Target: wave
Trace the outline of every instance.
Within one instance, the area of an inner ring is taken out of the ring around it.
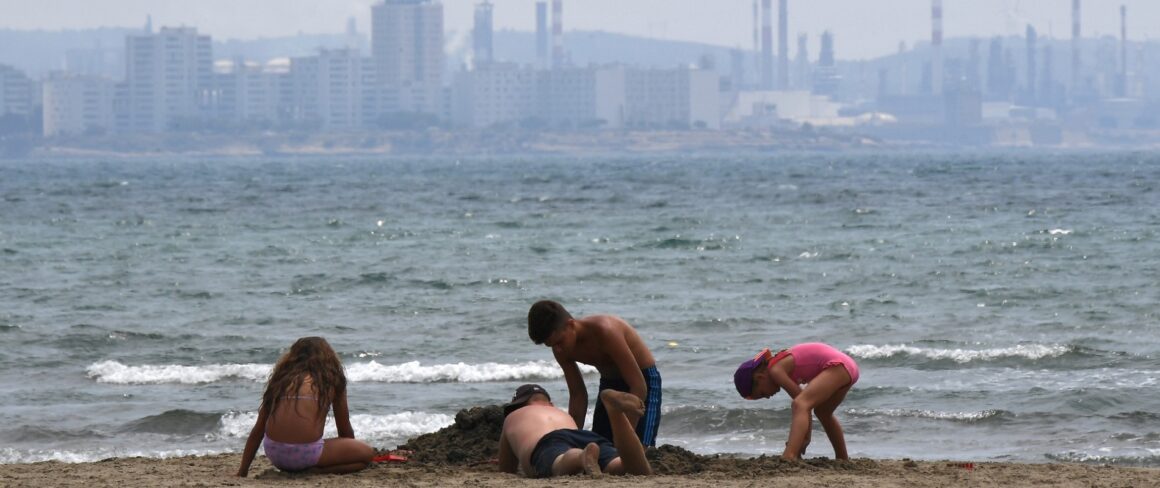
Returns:
[[[345,368],[348,381],[358,382],[413,383],[474,383],[500,381],[549,380],[563,378],[563,372],[556,363],[547,361],[533,361],[509,364],[499,363],[488,363],[472,364],[464,363],[424,365],[417,361],[393,365],[386,365],[371,361],[364,363],[347,364]],[[146,365],[130,366],[110,359],[92,364],[86,370],[87,376],[99,383],[120,384],[200,384],[231,380],[266,381],[272,369],[271,364],[217,364],[190,366],[182,365]],[[581,364],[581,372],[585,374],[596,373],[594,368]]]
[[[348,365],[346,369],[348,380],[359,382],[418,383],[456,382],[469,383],[500,381],[533,380],[548,380],[562,378],[564,373],[556,363],[547,361],[531,361],[523,363],[508,364],[491,362],[478,364],[459,363],[424,366],[418,361],[413,361],[396,365],[383,365],[371,360],[370,362]],[[585,374],[595,373],[597,369],[581,364],[581,372]]]
[[[77,440],[99,438],[108,438],[109,434],[96,430],[87,428],[78,430],[56,429],[43,426],[25,425],[3,432],[3,437],[7,443],[28,443],[41,444],[49,442],[62,441],[70,442]]]
[[[870,409],[852,408],[843,412],[854,417],[882,417],[905,418],[914,418],[934,420],[943,420],[970,423],[1002,419],[1012,416],[1012,413],[1005,410],[993,409],[971,412],[950,412],[915,409]]]
[[[357,438],[366,440],[373,445],[384,445],[391,442],[399,443],[416,436],[437,431],[454,423],[454,416],[436,413],[406,411],[392,414],[382,415],[357,414],[350,416],[351,425],[356,434]],[[246,438],[256,422],[257,412],[230,412],[221,416],[218,429],[207,436],[215,439],[219,438],[242,439]],[[336,437],[337,433],[332,415],[327,421],[323,437]]]
[[[219,364],[196,366],[172,365],[151,365],[129,366],[116,361],[107,360],[92,364],[86,368],[86,375],[100,383],[123,384],[162,384],[166,383],[189,384],[211,383],[228,379],[240,379],[254,381],[266,381],[273,365],[263,364]]]
[[[906,345],[857,345],[847,348],[846,352],[855,358],[864,359],[889,359],[899,357],[918,357],[933,360],[949,360],[963,364],[978,361],[990,361],[1002,359],[1021,359],[1036,360],[1059,357],[1075,351],[1073,346],[1058,345],[1022,344],[1010,347],[981,349],[951,349],[918,347]]]
[[[1046,454],[1047,458],[1053,461],[1063,462],[1093,464],[1141,467],[1155,467],[1160,466],[1160,449],[1146,449],[1141,453],[1113,455],[1071,451],[1067,452]]]
[[[212,430],[220,423],[221,414],[212,412],[199,412],[181,409],[173,409],[157,415],[148,416],[128,423],[121,428],[119,432],[148,433],[186,435],[203,434]]]

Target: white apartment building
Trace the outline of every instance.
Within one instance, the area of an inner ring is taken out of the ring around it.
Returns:
[[[43,136],[50,137],[70,135],[101,134],[111,133],[115,129],[114,101],[116,86],[112,80],[96,76],[59,73],[50,74],[49,79],[44,82],[43,95]]]
[[[285,75],[286,71],[279,71],[254,62],[247,62],[239,59],[232,62],[220,63],[215,68],[215,83],[212,98],[214,119],[252,126],[271,126],[279,119],[280,83],[279,77]]]
[[[619,66],[605,67],[565,68],[537,72],[537,114],[550,128],[601,128],[616,129],[624,127],[626,108],[626,69]]]
[[[162,132],[203,117],[209,109],[213,80],[212,42],[209,36],[199,35],[196,28],[162,28],[157,34],[127,35],[126,43],[125,114],[124,121],[127,125],[121,129],[128,132]]]
[[[433,0],[386,0],[372,7],[372,57],[381,94],[380,113],[407,112],[438,114],[442,113],[442,85],[444,69],[443,32],[443,8],[441,3]]]
[[[0,116],[11,114],[22,116],[27,116],[32,113],[40,97],[40,84],[31,79],[24,73],[10,66],[0,64]]]
[[[719,77],[711,70],[677,68],[673,69],[629,69],[626,74],[626,125],[630,127],[647,128],[693,128],[720,129]]]
[[[537,112],[537,72],[529,68],[521,67],[513,63],[492,63],[477,66],[475,70],[458,72],[453,89],[453,122],[460,127],[482,128],[502,124],[516,124],[535,116]]]
[[[363,81],[364,77],[363,60],[356,49],[323,49],[315,56],[293,58],[289,75],[294,92],[294,115],[297,120],[317,124],[321,129],[333,131],[350,130],[361,128],[366,117],[364,113]]]

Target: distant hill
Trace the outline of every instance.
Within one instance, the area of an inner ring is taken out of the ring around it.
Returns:
[[[101,74],[115,78],[123,76],[124,39],[127,35],[141,33],[141,29],[118,28],[60,31],[28,31],[0,29],[0,64],[12,65],[37,79],[52,70],[65,69],[68,51],[72,50],[101,51],[105,60]],[[672,67],[699,63],[703,57],[711,59],[722,73],[729,72],[730,48],[689,42],[649,39],[597,31],[573,31],[565,34],[564,43],[572,64],[580,66],[591,64],[621,63],[654,67]],[[231,59],[239,56],[250,60],[261,61],[282,57],[304,56],[316,53],[319,48],[341,48],[349,42],[345,34],[301,34],[293,36],[242,40],[214,38],[214,58]],[[496,58],[530,65],[536,62],[535,33],[504,30],[496,32],[494,37]],[[449,67],[461,66],[469,56],[469,44],[447,53]],[[369,42],[364,36],[359,42],[364,53],[369,54]]]

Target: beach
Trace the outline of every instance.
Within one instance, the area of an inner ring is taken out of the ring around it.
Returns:
[[[665,445],[647,450],[654,476],[573,476],[544,479],[529,479],[498,471],[495,461],[503,417],[499,404],[462,410],[451,426],[409,440],[398,449],[389,452],[405,460],[376,463],[364,471],[343,476],[280,472],[261,455],[256,458],[246,479],[234,476],[240,461],[239,454],[175,457],[163,459],[137,458],[113,458],[87,463],[48,462],[0,465],[0,486],[118,487],[125,486],[184,487],[203,486],[253,486],[272,485],[295,487],[338,485],[356,487],[400,486],[415,487],[454,486],[508,487],[527,486],[592,486],[625,485],[652,487],[756,487],[774,480],[793,486],[889,487],[904,486],[1028,486],[1125,487],[1160,486],[1160,469],[1072,463],[1006,463],[957,460],[934,461],[854,459],[840,462],[820,456],[797,462],[786,461],[776,456],[747,457],[697,454],[677,446]]]
[[[771,459],[739,461],[731,467],[692,474],[627,477],[528,479],[496,471],[495,466],[460,467],[413,463],[377,464],[361,472],[349,475],[289,475],[273,469],[263,456],[256,459],[249,478],[234,477],[240,455],[225,454],[211,456],[179,457],[166,459],[124,458],[73,464],[57,462],[0,465],[0,485],[9,487],[44,486],[96,488],[131,486],[176,487],[226,486],[276,486],[295,487],[324,486],[375,487],[387,486],[406,487],[464,486],[495,487],[549,486],[732,487],[764,486],[771,481],[790,486],[894,487],[915,486],[982,486],[1135,487],[1160,486],[1160,469],[1062,463],[1039,464],[1017,463],[975,463],[970,470],[960,461],[918,461],[857,459],[847,463],[816,461],[805,464],[789,464]]]

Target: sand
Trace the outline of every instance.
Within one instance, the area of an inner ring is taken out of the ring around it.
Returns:
[[[775,457],[741,458],[699,455],[668,444],[648,452],[656,476],[643,477],[565,477],[542,481],[499,472],[493,462],[502,416],[499,405],[459,411],[454,424],[438,432],[413,438],[398,449],[409,450],[408,461],[378,463],[359,473],[342,476],[280,473],[259,454],[247,478],[234,477],[241,455],[229,454],[162,459],[140,458],[114,458],[91,463],[50,462],[0,465],[0,487],[46,486],[94,488],[132,486],[181,487],[231,486],[305,486],[401,487],[472,486],[505,488],[529,486],[536,487],[642,486],[647,487],[767,487],[770,482],[789,483],[782,486],[897,487],[964,486],[1160,487],[1160,469],[1081,464],[1049,463],[1044,464],[973,462],[968,460],[926,461],[858,459],[840,462],[816,457],[803,462],[787,462]]]

